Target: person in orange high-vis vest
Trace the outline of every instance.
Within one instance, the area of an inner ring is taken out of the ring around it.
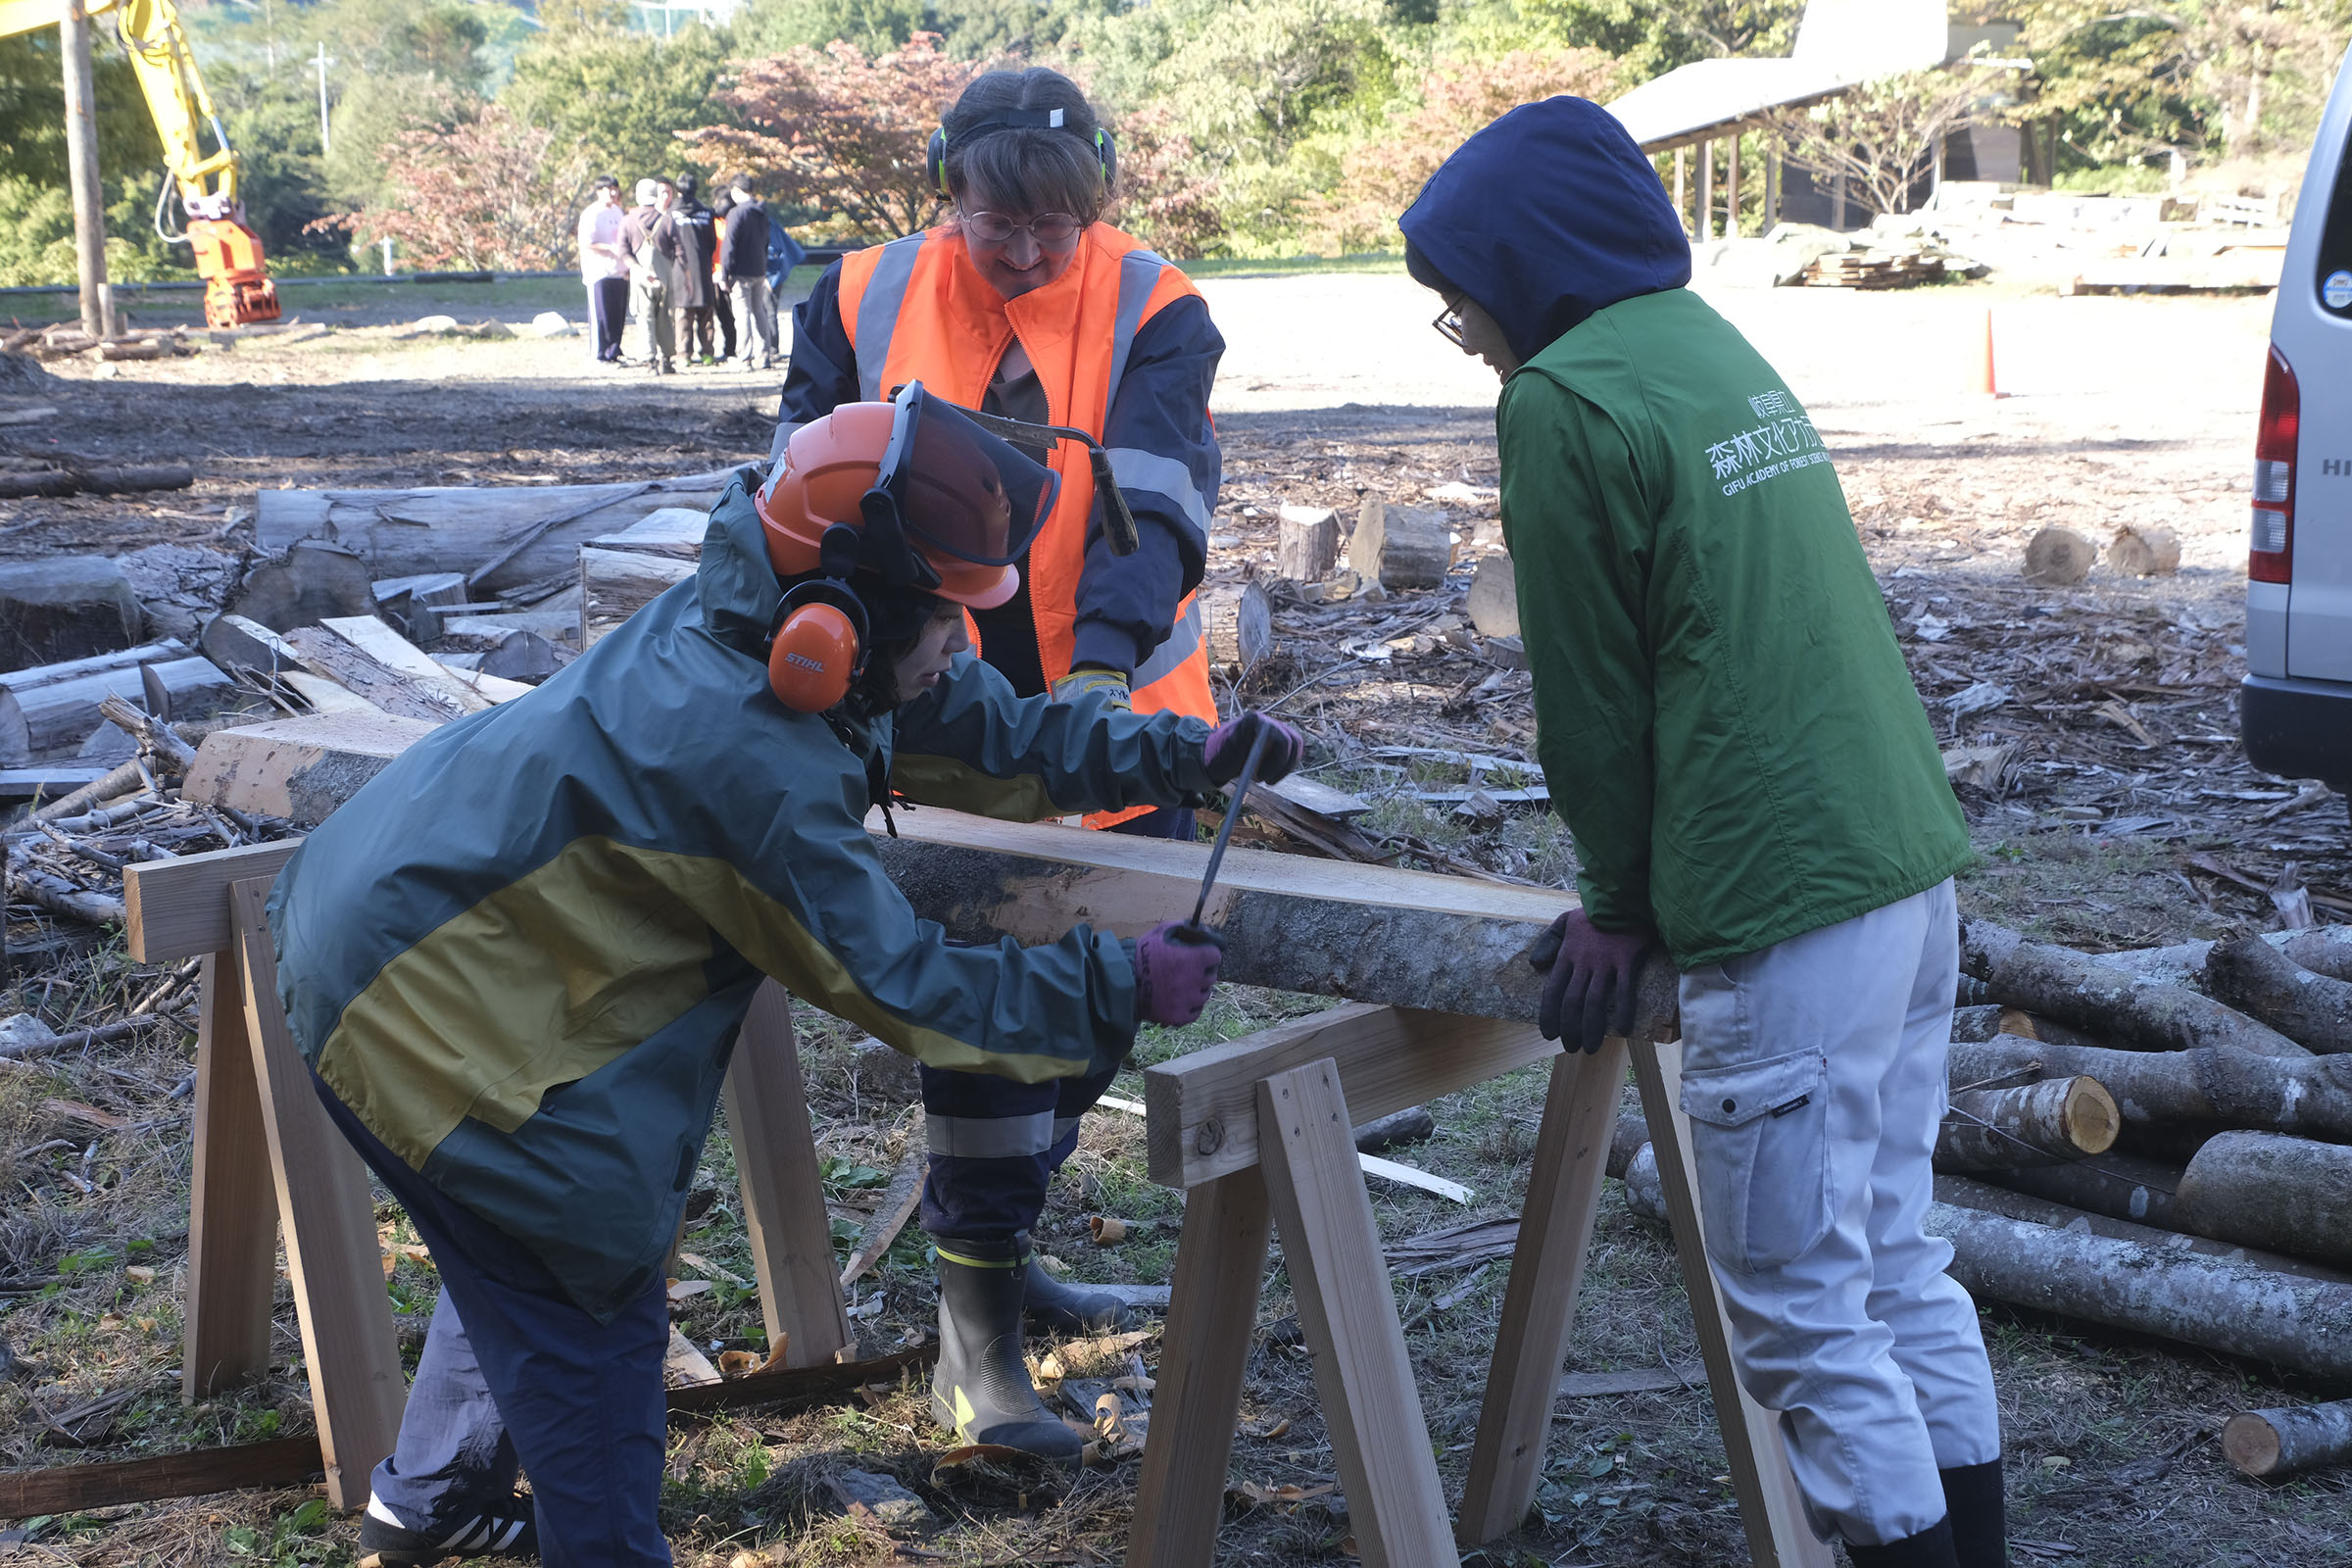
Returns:
[[[1037,423],[1082,428],[1099,439],[1138,527],[1140,548],[1122,558],[1105,541],[1086,450],[1066,440],[1050,457],[1061,480],[1057,505],[1020,564],[1021,590],[1007,605],[972,614],[980,654],[1023,695],[1186,713],[1217,723],[1198,598],[1221,466],[1207,403],[1223,343],[1198,291],[1182,271],[1100,218],[1116,187],[1115,146],[1075,84],[1048,69],[984,74],[964,91],[930,143],[930,177],[955,208],[947,224],[842,258],[799,307],[774,451],[800,426],[848,402],[882,400],[907,381],[962,406]],[[993,1372],[934,1390],[935,1414],[969,1441],[1006,1442],[1057,1458],[1075,1458],[1079,1444],[1039,1402],[1019,1360],[1023,1307],[1030,1327],[1072,1333],[1125,1326],[1130,1314],[1113,1294],[1063,1285],[1031,1265],[1030,1240],[1051,1177],[1074,1149],[1080,1116],[1108,1086],[1108,1076],[1035,1086],[926,1067],[921,1074],[931,1161],[922,1216],[940,1255],[943,1341],[972,1341],[942,1361]],[[1088,817],[1090,827],[1191,839],[1191,808],[1156,808]],[[1017,1282],[1008,1322],[965,1288],[976,1270]]]

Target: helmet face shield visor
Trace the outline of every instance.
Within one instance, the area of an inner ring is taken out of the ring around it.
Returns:
[[[960,408],[929,393],[917,382],[906,386],[894,400],[895,417],[875,487],[887,496],[908,540],[917,550],[984,567],[1010,566],[1022,557],[1053,511],[1058,495],[1059,475],[1012,443],[981,427]]]

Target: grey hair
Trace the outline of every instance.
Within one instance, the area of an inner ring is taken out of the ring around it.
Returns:
[[[1088,224],[1100,218],[1112,193],[1105,188],[1096,148],[1099,119],[1076,84],[1056,71],[1041,68],[987,73],[974,79],[942,120],[948,145],[945,163],[949,188],[960,205],[974,187],[1007,210],[1027,216],[1065,211]],[[1006,111],[1061,110],[1064,122],[1059,128],[1011,127],[972,130]]]

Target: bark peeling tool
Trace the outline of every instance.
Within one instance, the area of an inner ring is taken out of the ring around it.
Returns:
[[[1200,929],[1206,905],[1248,791],[1254,780],[1263,750],[1271,733],[1271,725],[1260,722],[1241,771],[1236,779],[1224,818],[1215,837],[1198,901],[1188,924]]]

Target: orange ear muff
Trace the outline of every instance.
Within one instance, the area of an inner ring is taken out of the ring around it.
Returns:
[[[832,708],[846,698],[860,663],[860,632],[849,613],[835,604],[820,601],[792,608],[773,638],[767,663],[770,688],[787,709],[806,713],[820,713]]]

